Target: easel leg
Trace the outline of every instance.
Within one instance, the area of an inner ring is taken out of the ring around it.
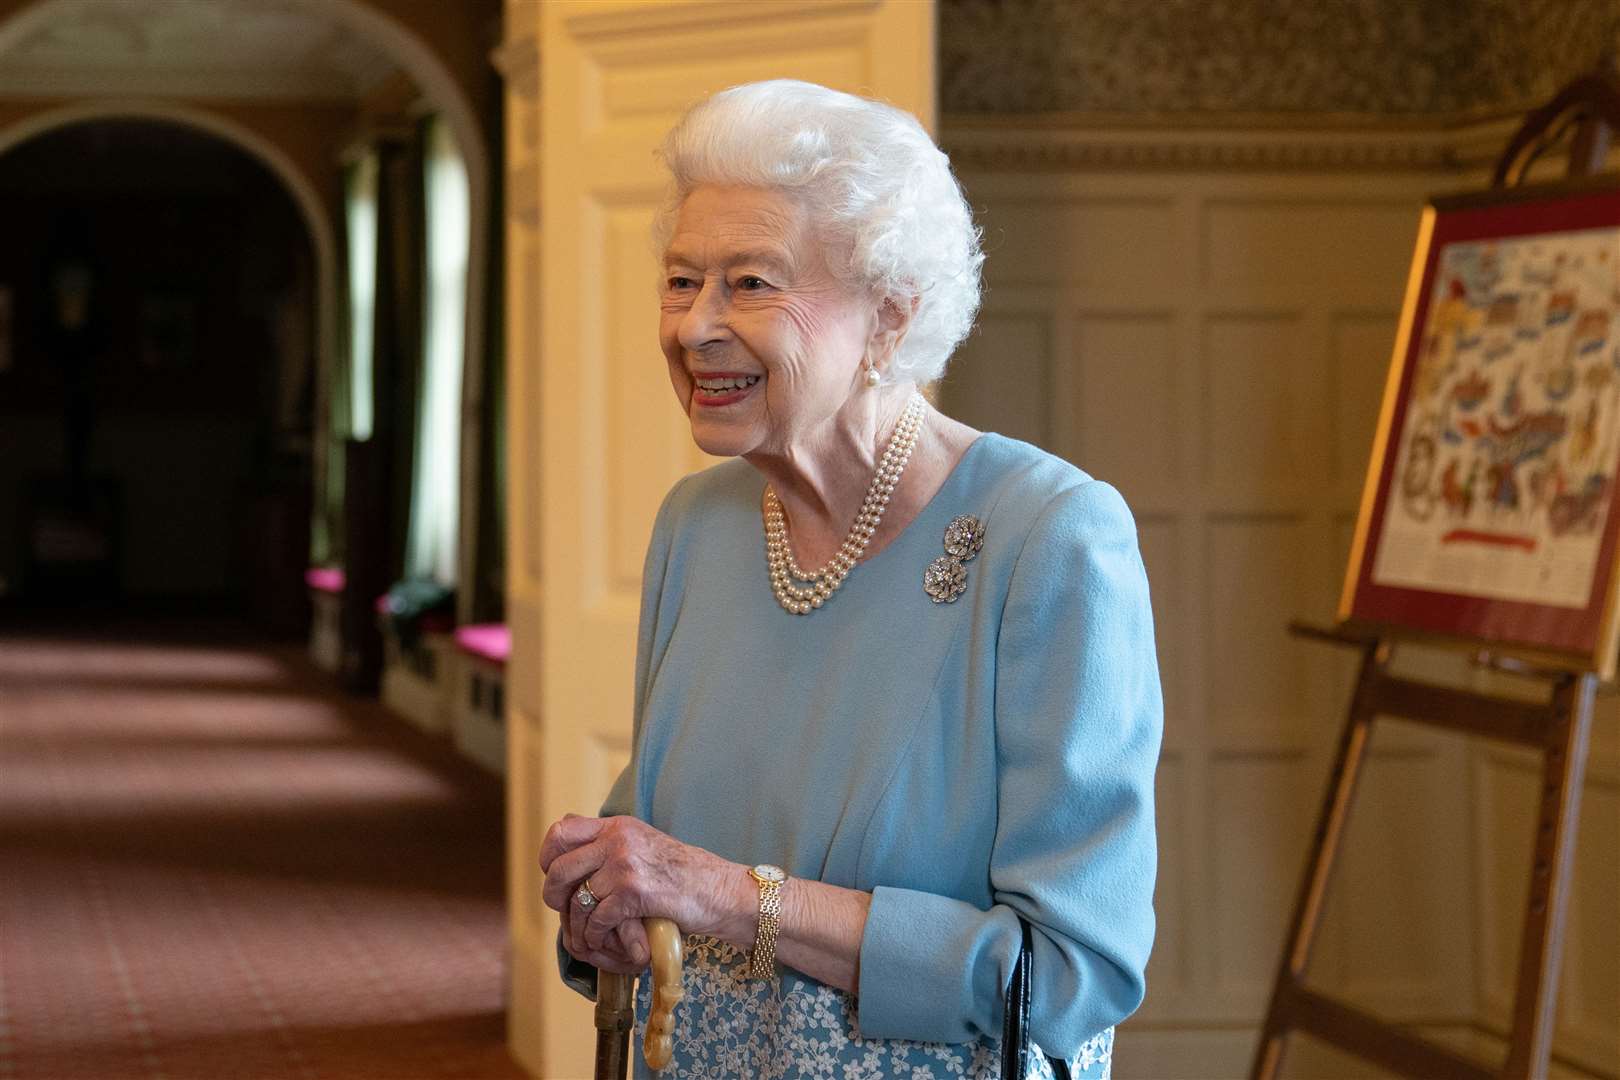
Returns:
[[[1279,1070],[1288,1026],[1282,996],[1285,987],[1297,983],[1305,973],[1338,849],[1342,839],[1361,766],[1370,736],[1373,717],[1373,686],[1382,675],[1391,655],[1388,644],[1367,644],[1347,721],[1342,733],[1324,803],[1320,813],[1286,940],[1287,944],[1274,985],[1251,1075],[1254,1080],[1274,1080]]]
[[[1515,1080],[1546,1076],[1552,1047],[1558,971],[1572,873],[1575,838],[1597,679],[1588,674],[1564,680],[1555,689],[1553,703],[1555,720],[1548,727],[1528,901],[1521,944],[1512,1028],[1503,1076]]]

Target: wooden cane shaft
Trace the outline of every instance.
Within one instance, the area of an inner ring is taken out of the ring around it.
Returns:
[[[627,1074],[629,1037],[634,1024],[633,977],[599,970],[597,981],[597,1000],[595,1010],[595,1025],[597,1032],[595,1080],[624,1080]]]

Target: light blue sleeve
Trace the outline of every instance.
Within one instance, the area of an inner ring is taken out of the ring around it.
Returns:
[[[598,816],[630,815],[636,812],[637,770],[646,702],[653,675],[662,657],[673,624],[664,608],[665,600],[674,600],[678,608],[678,597],[666,597],[666,588],[674,559],[674,520],[684,502],[683,492],[690,478],[685,478],[676,484],[666,496],[656,516],[644,564],[634,673],[631,758],[615,781],[605,799]]]
[[[636,768],[646,697],[657,655],[662,653],[661,640],[667,640],[667,627],[660,626],[659,615],[672,555],[674,505],[684,484],[684,479],[667,494],[656,517],[644,564],[635,667],[632,725],[632,757],[613,784],[598,813],[602,817],[635,813]],[[556,946],[560,972],[565,983],[591,1000],[595,1000],[597,968],[574,958],[563,948],[560,932]]]
[[[1115,488],[1090,480],[1057,496],[1040,514],[1015,563],[996,648],[997,825],[989,870],[995,905],[987,912],[954,898],[883,886],[874,891],[860,955],[859,1025],[863,1036],[953,1042],[1000,1034],[1005,991],[1020,944],[1019,914],[1033,925],[1035,979],[1031,1003],[1031,1039],[1050,1055],[1072,1059],[1084,1041],[1128,1016],[1141,1002],[1154,927],[1152,897],[1156,868],[1153,784],[1162,728],[1162,707],[1148,588],[1131,513]]]

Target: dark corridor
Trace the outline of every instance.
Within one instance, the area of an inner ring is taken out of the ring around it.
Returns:
[[[123,120],[81,123],[37,136],[0,157],[0,418],[0,610],[28,613],[48,608],[196,611],[248,617],[262,631],[297,636],[308,628],[302,576],[309,535],[314,358],[313,257],[306,224],[280,182],[252,157],[220,139],[171,123]]]

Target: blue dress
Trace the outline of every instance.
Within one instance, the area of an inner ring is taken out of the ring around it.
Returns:
[[[919,516],[885,548],[859,565],[825,607],[799,618],[781,610],[768,584],[760,507],[764,478],[739,459],[682,480],[660,508],[646,562],[638,645],[632,758],[601,811],[632,814],[673,836],[745,865],[771,861],[795,876],[872,892],[854,996],[786,969],[771,983],[741,978],[741,953],[715,939],[690,939],[674,1063],[663,1075],[715,1077],[998,1077],[1003,999],[1020,943],[1019,915],[1032,923],[1035,955],[1031,1039],[1082,1077],[1108,1074],[1114,1026],[1140,1004],[1153,932],[1154,837],[1153,782],[1163,719],[1148,590],[1131,514],[1116,490],[1033,446],[990,433],[976,440]],[[968,514],[984,524],[985,540],[954,603],[934,603],[921,585],[952,517]],[[565,977],[588,993],[595,971],[562,955]],[[637,1077],[648,1073],[637,1045]]]

